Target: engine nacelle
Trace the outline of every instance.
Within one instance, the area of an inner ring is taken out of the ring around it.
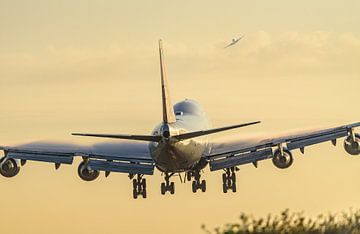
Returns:
[[[3,176],[8,178],[16,176],[19,173],[20,169],[19,163],[15,159],[3,157],[3,158],[0,159],[0,174]]]
[[[344,141],[344,147],[345,151],[351,155],[359,155],[360,153],[360,140],[358,135],[355,136],[355,142],[351,136],[348,136]]]
[[[285,169],[291,166],[293,162],[293,157],[290,151],[289,151],[285,149],[284,148],[283,153],[282,155],[279,149],[277,149],[276,151],[275,149],[274,155],[272,159],[273,164],[278,168],[281,169]]]
[[[81,162],[78,167],[78,174],[81,179],[85,181],[92,181],[99,177],[99,173],[100,175],[99,171],[95,170],[90,170],[87,166],[85,162]]]

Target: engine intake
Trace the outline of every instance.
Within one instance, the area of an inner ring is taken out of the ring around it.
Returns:
[[[290,151],[284,149],[282,154],[278,148],[274,153],[274,155],[272,159],[272,161],[275,166],[280,169],[285,169],[291,166],[293,162],[293,157]]]
[[[15,159],[3,157],[3,158],[0,159],[0,174],[5,177],[10,178],[15,176],[19,173],[20,169],[20,168],[17,161]]]
[[[90,170],[87,166],[85,162],[81,162],[78,167],[78,174],[81,179],[85,181],[92,181],[99,177],[99,173],[100,175],[99,171],[95,170]]]
[[[359,141],[360,143],[360,139],[359,135],[356,134],[355,137],[355,142],[352,136],[348,136],[344,141],[344,147],[345,151],[351,155],[359,155],[360,153],[360,146]]]

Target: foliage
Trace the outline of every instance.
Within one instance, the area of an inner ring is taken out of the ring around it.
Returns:
[[[302,212],[290,212],[287,208],[279,215],[273,215],[269,214],[266,218],[256,218],[253,216],[242,213],[239,218],[239,222],[226,224],[221,228],[215,228],[215,234],[270,234],[274,233],[287,234],[301,234],[305,233],[316,234],[360,234],[360,210],[345,212],[338,214],[319,215],[315,218],[306,218]],[[207,233],[213,233],[206,229],[204,224],[201,229]]]

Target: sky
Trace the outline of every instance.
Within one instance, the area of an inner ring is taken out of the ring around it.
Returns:
[[[212,121],[214,127],[261,120],[262,124],[215,135],[214,140],[233,139],[247,135],[273,133],[359,121],[360,49],[360,2],[355,0],[281,1],[221,1],[88,1],[26,1],[0,1],[0,107],[0,145],[10,145],[38,140],[57,140],[85,144],[92,143],[94,139],[81,139],[70,136],[71,132],[91,132],[148,134],[161,120],[161,96],[157,40],[163,38],[171,95],[174,103],[186,98],[192,98],[201,103]],[[113,173],[108,179],[103,176],[91,183],[81,181],[76,172],[79,159],[71,166],[62,166],[57,172],[51,164],[28,162],[17,177],[10,179],[0,178],[2,212],[0,216],[5,233],[117,233],[121,232],[144,233],[201,233],[200,225],[204,224],[210,229],[236,220],[242,211],[261,216],[288,208],[311,215],[360,208],[360,190],[358,183],[360,159],[346,154],[340,141],[336,148],[329,143],[307,148],[304,156],[295,150],[293,166],[286,170],[276,169],[270,161],[261,162],[257,170],[251,165],[241,166],[237,181],[238,193],[222,194],[221,172],[211,173],[207,168],[203,176],[207,181],[208,192],[193,194],[189,183],[183,184],[175,177],[176,195],[160,196],[160,184],[163,179],[158,171],[148,179],[148,199],[133,200],[130,182],[126,175]],[[235,47],[222,49],[232,38],[246,35]]]

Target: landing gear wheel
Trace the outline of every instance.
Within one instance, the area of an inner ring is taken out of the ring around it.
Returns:
[[[205,192],[206,190],[206,182],[205,180],[201,180],[201,176],[200,172],[202,172],[199,170],[194,170],[196,171],[187,172],[192,174],[192,178],[194,178],[193,182],[192,183],[192,192],[195,193],[198,191],[196,190],[202,190],[200,191]]]
[[[227,180],[227,177],[225,173],[224,174],[223,172],[222,177],[223,184],[225,184]]]
[[[133,189],[133,198],[136,199],[137,199],[138,196],[137,191],[138,190]]]
[[[197,186],[196,181],[193,181],[192,184],[192,192],[195,193],[196,193],[197,189]]]
[[[235,173],[232,173],[231,177],[231,181],[235,184],[236,180],[236,176]]]
[[[187,181],[191,181],[192,177],[192,174],[190,170],[188,173],[187,171]]]
[[[235,181],[233,181],[232,186],[232,192],[236,193],[234,192],[236,192],[236,185]]]
[[[174,182],[171,182],[170,187],[170,193],[173,194],[175,193],[175,189]]]
[[[201,184],[201,188],[202,192],[205,192],[206,190],[206,181],[204,180],[202,180]]]
[[[164,195],[166,191],[165,184],[166,183],[161,183],[161,194]]]
[[[142,179],[142,186],[144,190],[145,192],[146,190],[146,179]]]
[[[169,194],[174,194],[175,192],[175,186],[174,182],[171,182],[169,181],[170,177],[175,173],[169,174],[170,173],[165,173],[165,182],[161,183],[161,194],[163,195],[168,191],[171,193]]]
[[[144,199],[145,198],[147,197],[146,184],[146,179],[143,179],[142,176],[144,176],[139,174],[138,173],[137,178],[133,179],[133,198],[136,199],[137,199],[139,195],[142,195]]]
[[[226,193],[230,189],[234,192],[236,192],[236,173],[235,175],[236,168],[226,168],[225,171],[226,172],[222,174],[223,186],[223,192]]]
[[[147,193],[145,188],[142,193],[143,198],[147,198]]]
[[[227,193],[227,186],[224,182],[223,185],[223,193]]]

